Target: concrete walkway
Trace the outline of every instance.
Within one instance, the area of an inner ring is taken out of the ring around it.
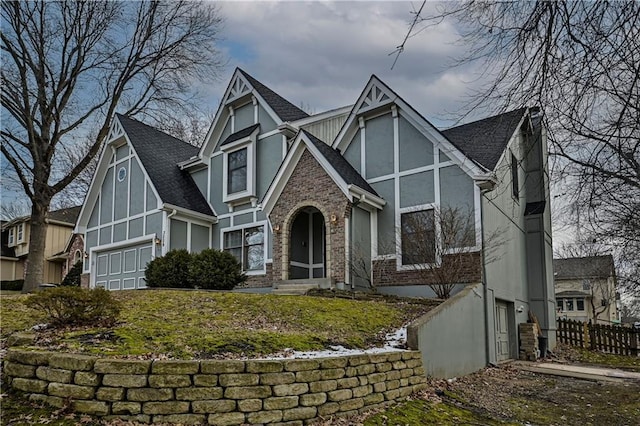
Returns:
[[[595,367],[556,363],[541,362],[541,363],[534,362],[516,361],[515,364],[525,370],[543,374],[556,375],[588,380],[601,381],[613,381],[617,382],[624,381],[635,381],[640,383],[640,373],[625,371],[619,369]]]

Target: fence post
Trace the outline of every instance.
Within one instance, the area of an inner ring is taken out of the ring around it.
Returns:
[[[640,337],[640,331],[636,329],[631,329],[630,336],[629,334],[630,340],[630,354],[633,356],[638,356],[639,352],[638,351],[638,341]]]
[[[587,326],[589,338],[589,348],[593,351],[596,347],[595,331],[594,327],[591,322],[591,320],[590,319],[587,325]]]

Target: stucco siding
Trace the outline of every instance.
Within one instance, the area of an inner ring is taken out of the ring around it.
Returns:
[[[485,314],[484,298],[481,284],[474,284],[467,287],[409,326],[407,332],[407,338],[409,347],[420,350],[427,375],[439,378],[450,378],[468,374],[484,367],[486,363],[485,322],[484,318]]]
[[[432,203],[435,203],[434,180],[434,171],[427,171],[425,172],[417,173],[400,177],[400,207],[408,207]]]
[[[191,173],[191,175],[198,188],[205,198],[207,197],[207,189],[208,169],[203,169]]]
[[[394,172],[394,144],[393,121],[390,113],[365,121],[365,136],[366,140],[365,144],[366,172],[366,178],[369,179],[390,174]]]
[[[393,179],[372,184],[373,188],[387,203],[378,214],[378,255],[392,254],[395,253],[395,192]]]
[[[174,219],[170,219],[170,250],[187,249],[187,224],[186,222]]]
[[[276,134],[257,141],[256,148],[256,152],[257,158],[256,163],[257,183],[257,195],[258,199],[262,199],[273,179],[279,167],[282,160],[282,135]]]
[[[362,174],[361,147],[361,130],[359,129],[349,144],[343,155],[346,160],[353,166],[355,170]]]
[[[444,167],[439,170],[440,176],[440,202],[442,207],[448,207],[455,209],[465,214],[474,211],[474,194],[475,186],[472,179],[462,170],[458,166],[454,166]]]
[[[255,124],[254,115],[254,106],[250,103],[234,109],[235,118],[234,131],[236,132],[243,129]]]
[[[399,143],[399,170],[404,171],[428,165],[432,165],[434,161],[433,150],[433,144],[418,131],[412,124],[407,121],[404,117],[400,116],[398,121]]]

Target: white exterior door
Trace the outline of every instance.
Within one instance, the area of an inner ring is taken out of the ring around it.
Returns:
[[[508,314],[507,305],[500,302],[496,302],[496,315],[495,319],[496,323],[496,356],[498,362],[508,360],[510,357],[509,349],[510,347],[508,325]]]

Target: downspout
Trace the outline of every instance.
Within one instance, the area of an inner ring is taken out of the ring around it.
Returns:
[[[485,245],[485,233],[483,217],[483,200],[482,202],[483,195],[489,190],[481,190],[480,205],[480,215],[481,237],[481,253],[482,255],[481,280],[483,288],[484,306],[485,345],[485,358],[486,362],[485,365],[489,365],[490,361],[489,325],[488,288],[486,277]]]
[[[177,214],[177,210],[175,209],[173,209],[171,213],[167,216],[167,226],[165,230],[162,232],[167,232],[167,230],[170,230],[170,222],[171,218]],[[165,244],[166,240],[165,235],[163,235],[162,242],[163,246]],[[167,245],[167,249],[169,247],[168,243]]]
[[[349,242],[347,262],[348,262],[349,277],[349,281],[351,290],[355,290],[355,285],[353,273],[353,262],[352,264],[353,256],[353,250],[354,216],[354,210],[360,203],[360,198],[354,200],[351,204],[351,210],[349,232]]]

